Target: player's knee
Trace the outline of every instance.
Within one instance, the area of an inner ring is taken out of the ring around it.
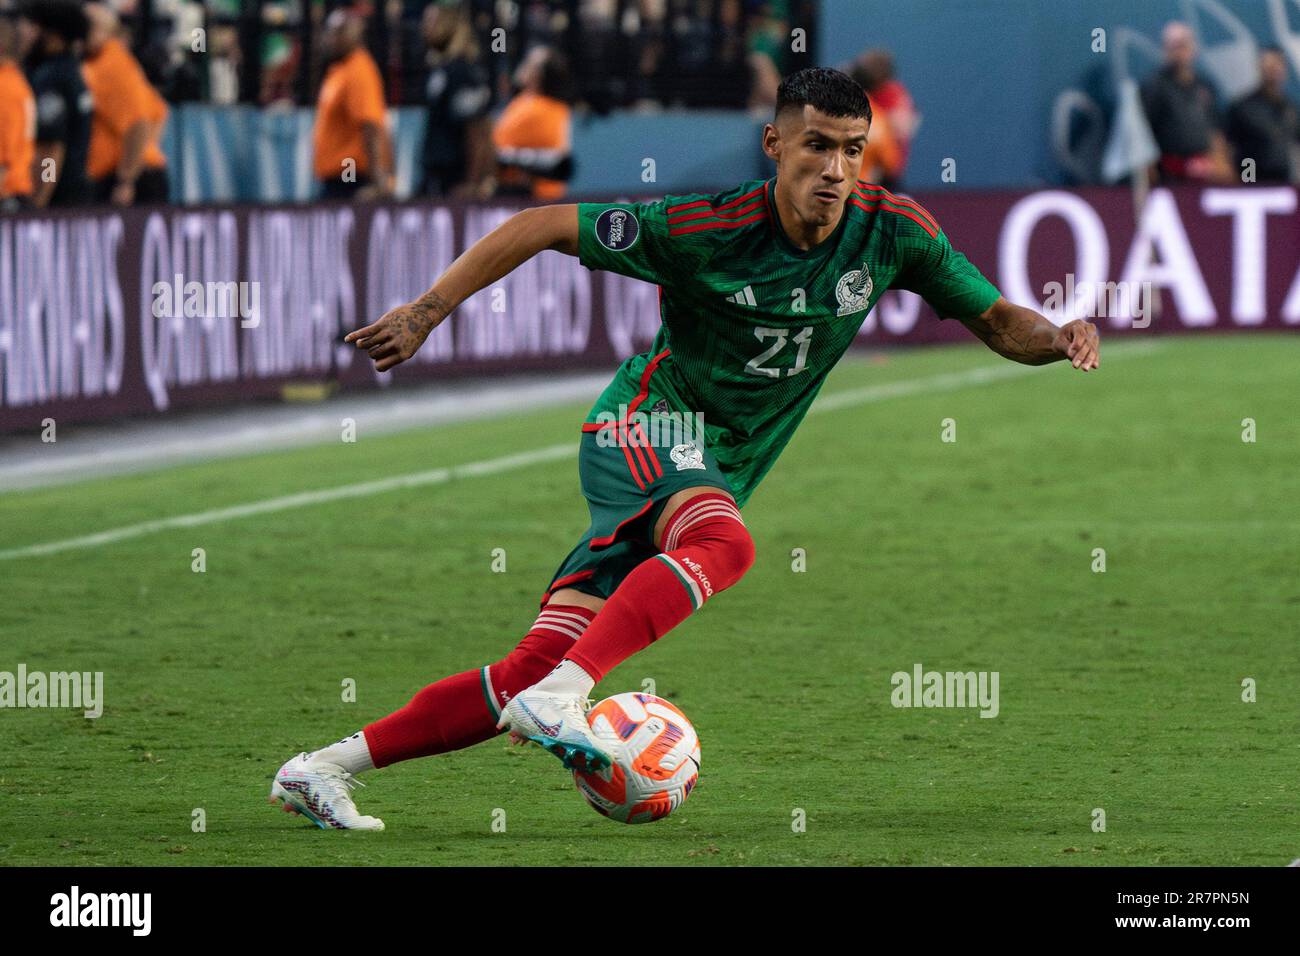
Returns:
[[[744,526],[737,523],[734,529],[727,535],[725,546],[717,549],[717,562],[719,566],[719,584],[715,586],[717,590],[723,590],[739,582],[753,564],[756,556],[755,546],[752,538]]]
[[[737,581],[752,567],[756,558],[756,546],[747,529],[742,526],[741,531],[736,547],[736,560],[737,564],[735,577]]]
[[[714,512],[705,518],[699,518],[675,535],[671,543],[689,564],[698,564],[707,575],[710,593],[716,593],[737,584],[755,561],[755,545],[735,506],[728,500],[728,507],[714,506]]]

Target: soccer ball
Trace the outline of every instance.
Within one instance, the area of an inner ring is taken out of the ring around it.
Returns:
[[[644,823],[662,818],[684,803],[697,782],[701,755],[699,739],[691,723],[677,707],[662,698],[647,693],[622,693],[601,701],[588,714],[588,723],[614,759],[611,767],[599,772],[574,770],[575,785],[589,804],[599,813],[622,823]]]

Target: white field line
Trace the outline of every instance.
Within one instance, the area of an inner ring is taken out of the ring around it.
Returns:
[[[502,457],[382,479],[277,497],[223,508],[138,523],[83,536],[0,551],[0,560],[11,560],[102,546],[170,529],[190,528],[224,521],[388,492],[393,490],[445,484],[461,478],[487,476],[526,468],[536,464],[575,457],[577,441],[525,451]],[[826,413],[899,397],[980,385],[1028,373],[1035,367],[1008,363],[836,392],[817,399],[808,414]],[[1116,352],[1123,356],[1145,354],[1159,347],[1157,343],[1136,343]]]
[[[126,426],[123,431],[88,442],[86,451],[49,456],[56,446],[44,446],[39,453],[14,462],[0,462],[0,494],[52,486],[93,476],[135,473],[185,463],[254,454],[273,448],[281,450],[339,440],[341,418],[352,417],[360,434],[385,434],[419,427],[478,420],[515,412],[524,403],[540,410],[564,402],[591,401],[608,383],[608,374],[585,374],[553,381],[509,381],[491,390],[478,382],[451,393],[444,389],[432,395],[414,391],[403,397],[375,393],[335,398],[325,407],[303,411],[286,406],[273,410],[237,411],[238,418],[228,424],[147,421]]]

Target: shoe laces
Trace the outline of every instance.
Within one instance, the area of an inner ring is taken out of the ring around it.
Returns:
[[[584,697],[577,697],[574,702],[581,714],[585,717],[593,707],[594,703],[592,699]]]
[[[316,770],[317,775],[333,789],[336,795],[350,798],[350,792],[360,787],[367,786],[352,774],[339,768],[335,770],[322,771],[320,768]],[[325,767],[335,767],[338,765],[324,764]]]

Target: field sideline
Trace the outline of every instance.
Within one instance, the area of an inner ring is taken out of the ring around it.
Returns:
[[[384,834],[323,833],[265,805],[271,773],[288,755],[332,741],[400,705],[427,681],[499,658],[526,630],[548,577],[587,524],[573,456],[583,405],[414,430],[0,496],[0,553],[304,494],[302,503],[0,560],[0,671],[104,671],[106,710],[97,721],[70,710],[0,710],[0,863],[11,865],[813,864],[1284,865],[1300,855],[1295,782],[1300,743],[1300,575],[1300,425],[1295,394],[1300,338],[1260,334],[1186,337],[1105,350],[1099,373],[1013,367],[978,345],[893,352],[843,362],[787,452],[745,511],[759,560],[741,584],[601,683],[597,696],[638,688],[647,677],[694,720],[702,738],[701,784],[682,810],[653,826],[621,827],[588,810],[553,757],[495,742],[367,775],[357,804],[388,823]],[[1000,672],[1000,713],[891,707],[891,673],[924,669]],[[462,468],[540,449],[559,450],[505,469]],[[956,443],[939,440],[944,418],[956,419]],[[206,550],[206,573],[191,572],[192,549]],[[1242,442],[1242,419],[1257,421],[1258,441]],[[1092,573],[1093,548],[1106,549],[1106,573]],[[1243,679],[1257,681],[1257,702],[1242,702]],[[791,571],[792,549],[805,549],[807,571]],[[507,572],[491,572],[495,548],[506,550]],[[443,475],[405,488],[400,475]],[[1106,832],[1092,830],[1094,808],[1105,810]],[[356,703],[341,700],[346,679],[356,681]],[[206,815],[206,833],[190,829],[195,809]],[[797,810],[807,814],[805,834],[790,827]],[[381,481],[350,495],[330,491]]]

